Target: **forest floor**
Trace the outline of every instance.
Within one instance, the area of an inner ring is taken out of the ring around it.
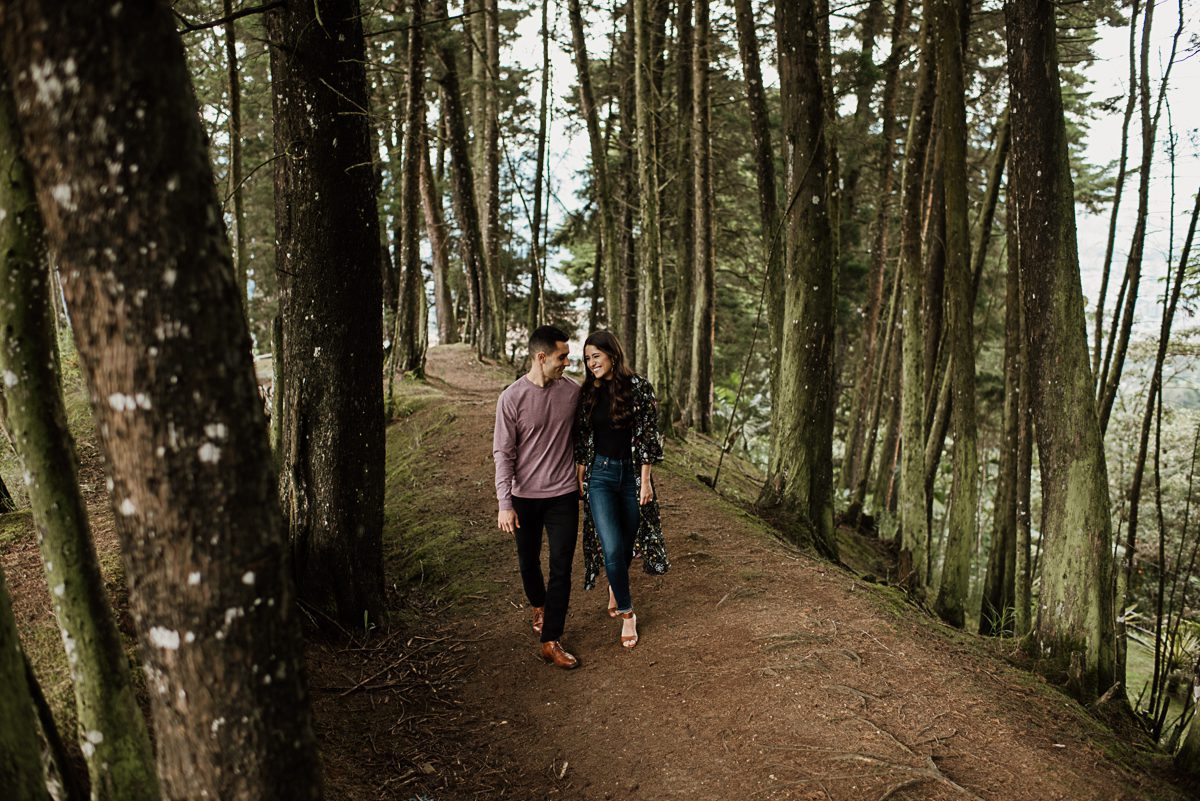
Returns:
[[[619,647],[619,622],[607,618],[605,588],[581,592],[582,552],[579,548],[564,645],[583,660],[575,672],[550,668],[539,657],[509,538],[496,530],[491,441],[496,396],[514,373],[478,362],[464,346],[431,349],[428,382],[399,384],[401,419],[389,427],[386,547],[393,619],[386,631],[332,632],[313,618],[309,649],[309,680],[330,799],[449,801],[453,799],[695,799],[721,801],[760,799],[908,801],[942,799],[1013,801],[1190,798],[1163,754],[1117,735],[1052,685],[1012,663],[1011,641],[973,637],[940,624],[891,588],[865,579],[865,574],[887,577],[886,548],[857,534],[842,531],[842,550],[859,572],[827,564],[789,546],[749,511],[756,479],[748,465],[726,460],[718,493],[696,479],[713,471],[717,449],[702,437],[667,444],[668,459],[655,474],[672,568],[664,577],[633,573],[633,593],[642,641],[630,652]],[[27,649],[59,715],[70,718],[70,691],[28,514],[0,515],[0,554]],[[127,635],[122,571],[94,447],[82,437],[83,474],[103,569]]]

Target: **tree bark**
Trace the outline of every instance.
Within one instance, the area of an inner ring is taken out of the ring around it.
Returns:
[[[644,361],[648,378],[657,391],[660,408],[660,425],[665,433],[670,433],[672,425],[668,411],[672,406],[666,312],[663,289],[659,220],[658,159],[655,144],[655,105],[651,71],[653,66],[650,40],[652,35],[649,0],[633,0],[635,37],[635,107],[637,136],[638,190],[640,213],[640,232],[638,250],[641,277],[645,284],[646,309],[645,316],[646,353]]]
[[[1045,0],[1009,0],[1005,6],[1009,52],[1008,70],[1011,86],[1013,153],[1013,200],[1017,208],[1023,306],[1028,328],[1032,399],[1043,485],[1042,537],[1044,553],[1036,635],[1038,651],[1052,670],[1065,671],[1071,692],[1087,702],[1101,696],[1119,679],[1115,674],[1111,563],[1112,555],[1107,472],[1089,365],[1077,255],[1073,194],[1057,60],[1054,6]]]
[[[921,335],[924,327],[921,220],[922,168],[928,148],[934,92],[933,41],[930,15],[927,11],[922,26],[918,68],[907,135],[901,181],[901,244],[899,269],[902,277],[902,363],[901,401],[902,435],[899,505],[900,517],[900,564],[909,569],[901,574],[901,582],[921,593],[928,580],[926,543],[929,531],[926,509],[927,501],[925,479],[925,399],[926,369],[925,349]]]
[[[877,373],[879,325],[884,299],[884,287],[886,282],[887,242],[895,170],[896,104],[899,67],[907,49],[903,39],[907,24],[908,0],[898,0],[895,7],[891,35],[891,50],[884,66],[885,79],[881,106],[882,130],[878,148],[880,179],[876,210],[871,230],[870,273],[869,297],[858,350],[860,355],[842,467],[839,488],[852,491],[857,497],[865,498],[870,465],[863,466],[861,455],[868,445],[864,443],[865,423],[871,407],[874,392],[870,378]],[[848,523],[854,524],[861,509],[852,503],[847,513]]]
[[[436,78],[442,89],[442,117],[446,124],[450,147],[452,167],[452,202],[460,228],[460,248],[467,275],[468,300],[470,310],[469,339],[481,356],[486,354],[484,343],[485,332],[491,329],[491,316],[494,312],[488,300],[483,234],[480,225],[467,129],[458,77],[458,59],[455,41],[444,35],[438,39],[436,47],[442,66],[441,74]],[[433,0],[432,18],[445,20],[447,16],[445,0]]]
[[[618,103],[619,115],[618,149],[622,156],[620,196],[622,211],[620,267],[621,313],[618,329],[626,347],[628,360],[636,369],[645,372],[643,361],[645,357],[644,339],[645,330],[639,323],[639,241],[635,234],[635,211],[640,216],[639,174],[638,170],[636,96],[637,73],[635,0],[625,0],[624,23],[617,49],[618,81],[621,91]]]
[[[241,118],[241,91],[235,22],[233,18],[232,0],[222,0],[223,13],[228,20],[224,27],[229,91],[230,187],[234,205],[235,252],[234,256],[235,274],[242,304],[244,308],[249,304],[246,296],[247,280],[247,240],[245,226]]]
[[[1010,258],[1006,274],[1005,295],[1004,388],[999,464],[993,501],[993,525],[979,621],[979,634],[1001,636],[1012,632],[1012,616],[1015,605],[1015,572],[1017,560],[1017,485],[1020,418],[1023,399],[1019,394],[1021,358],[1020,345],[1020,289],[1018,271],[1019,263]]]
[[[967,215],[966,122],[962,36],[943,35],[939,37],[938,60],[938,103],[942,121],[941,138],[944,154],[942,175],[945,204],[945,243],[948,308],[947,330],[952,390],[951,421],[953,432],[953,476],[948,513],[949,530],[935,609],[944,620],[958,628],[964,627],[969,590],[971,558],[977,532],[978,468],[975,390],[974,303],[970,234]],[[969,24],[962,0],[935,0],[935,12],[941,32],[965,32]]]
[[[693,250],[695,258],[694,303],[692,319],[693,329],[688,407],[691,424],[702,433],[711,433],[713,429],[713,353],[715,330],[715,258],[712,175],[711,112],[709,66],[709,0],[695,0],[696,21],[692,53],[693,87],[692,110],[693,205],[695,212]]]
[[[781,353],[772,354],[771,367],[777,374],[778,395],[774,400],[769,472],[758,503],[784,520],[786,535],[801,544],[810,544],[829,557],[837,559],[832,503],[832,445],[834,402],[833,345],[836,287],[825,128],[827,122],[817,44],[811,35],[817,25],[815,0],[799,0],[788,9],[777,9],[775,20],[778,49],[785,160],[790,202],[786,217],[786,251]]]
[[[0,371],[6,396],[1,404],[23,469],[54,612],[66,649],[76,704],[79,740],[87,765],[94,800],[123,799],[154,801],[160,797],[149,734],[135,697],[129,666],[104,588],[77,479],[77,459],[62,397],[51,297],[51,279],[41,221],[29,170],[22,156],[12,99],[6,83],[0,86],[0,165],[7,180],[0,182],[0,207],[7,212],[0,221],[0,287],[7,302],[0,305]]]
[[[358,0],[340,0],[319,6],[298,3],[272,10],[266,18],[271,42],[276,150],[287,156],[276,161],[277,268],[280,274],[283,350],[284,406],[281,497],[289,527],[299,596],[348,626],[362,627],[364,616],[375,622],[384,614],[382,551],[384,432],[379,234],[366,115],[367,94],[361,21]]]
[[[249,334],[239,301],[230,250],[182,46],[169,11],[164,5],[97,10],[92,2],[7,3],[2,43],[51,251],[57,255],[82,369],[109,474],[109,490],[147,677],[162,794],[169,799],[321,799],[319,762],[308,710],[299,628],[263,415],[251,364]],[[34,77],[43,64],[55,65],[52,94]]]
[[[572,36],[573,50],[579,85],[580,107],[585,122],[590,149],[592,176],[600,230],[600,248],[603,252],[604,297],[609,328],[626,337],[626,332],[620,328],[621,320],[620,310],[622,306],[620,251],[610,185],[606,147],[601,133],[591,78],[580,0],[568,0],[568,15]]]
[[[531,334],[545,317],[545,307],[543,289],[544,262],[541,244],[541,231],[543,215],[543,180],[545,175],[547,122],[548,118],[550,69],[548,15],[549,0],[542,0],[541,33],[543,58],[539,110],[539,121],[534,189],[534,205],[532,219],[530,243],[530,297],[528,321],[528,329]]]
[[[430,159],[428,126],[424,127],[420,141],[421,155],[419,183],[427,238],[430,243],[435,307],[438,329],[439,344],[452,344],[459,341],[458,327],[450,284],[450,268],[448,236],[443,212],[441,188],[434,176]]]
[[[424,370],[426,337],[423,319],[426,305],[424,280],[420,258],[420,204],[421,142],[425,129],[425,66],[423,29],[425,0],[411,0],[406,53],[406,86],[402,143],[401,196],[396,238],[399,243],[399,294],[395,327],[391,338],[393,351],[392,369],[388,370],[388,403],[391,408],[393,384],[396,370],[421,376]]]
[[[1129,64],[1128,89],[1122,123],[1121,144],[1111,212],[1098,299],[1094,315],[1095,330],[1092,354],[1092,371],[1095,376],[1099,376],[1103,346],[1103,327],[1105,303],[1114,251],[1118,214],[1126,181],[1128,153],[1129,129],[1137,97],[1133,87],[1138,83],[1137,60],[1137,35],[1140,0],[1132,0],[1129,24]],[[1097,386],[1097,393],[1102,388]]]
[[[691,383],[693,319],[694,309],[695,256],[693,231],[695,227],[695,193],[691,189],[695,183],[692,133],[693,111],[693,74],[691,54],[694,48],[693,0],[680,0],[677,11],[676,28],[676,66],[677,126],[675,171],[682,185],[677,195],[676,276],[671,315],[671,360],[676,369],[673,374],[677,404],[673,414],[680,423],[690,426],[690,414],[687,405]]]

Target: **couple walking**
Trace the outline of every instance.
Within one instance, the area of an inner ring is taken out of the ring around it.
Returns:
[[[541,654],[546,661],[568,670],[579,666],[579,660],[560,645],[569,601],[572,565],[576,549],[580,498],[584,507],[584,588],[593,588],[603,562],[609,585],[608,616],[621,619],[621,646],[632,649],[638,643],[637,620],[630,592],[629,571],[635,551],[641,554],[646,572],[660,574],[669,570],[651,475],[652,465],[663,459],[655,396],[649,382],[629,369],[619,340],[606,330],[592,333],[584,343],[585,378],[582,388],[564,374],[569,358],[568,335],[553,326],[541,326],[530,335],[530,370],[501,393],[497,406],[493,448],[499,529],[514,535],[524,592],[533,611],[532,628],[541,638]],[[543,529],[549,546],[549,581],[544,576],[541,563]]]

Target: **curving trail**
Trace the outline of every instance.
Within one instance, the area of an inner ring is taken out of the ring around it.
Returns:
[[[604,584],[588,594],[581,589],[582,557],[578,554],[565,644],[583,659],[583,667],[570,673],[546,667],[537,656],[511,546],[499,531],[487,542],[487,576],[497,589],[452,619],[454,630],[473,658],[461,690],[464,707],[478,717],[477,735],[498,752],[529,796],[581,799],[986,799],[998,801],[1184,798],[1166,778],[1165,759],[1135,754],[1059,692],[1000,658],[1000,646],[944,628],[885,590],[784,546],[751,516],[698,482],[669,455],[656,477],[674,569],[664,577],[634,574],[634,595],[642,640],[631,653],[618,644],[619,624],[606,616]],[[495,398],[505,383],[505,374],[474,361],[465,347],[431,349],[429,379],[453,407],[456,420],[427,442],[429,478],[453,486],[454,514],[466,531],[496,527],[490,450]]]

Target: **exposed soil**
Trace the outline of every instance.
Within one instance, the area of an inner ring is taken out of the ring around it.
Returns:
[[[463,567],[486,590],[447,604],[434,591],[404,596],[388,632],[312,634],[309,649],[310,682],[329,798],[446,801],[450,799],[822,799],[982,799],[1008,801],[1187,798],[1164,756],[1120,740],[1064,694],[1004,659],[1003,644],[965,635],[937,623],[891,590],[814,559],[785,544],[744,509],[732,479],[717,493],[695,479],[695,468],[672,454],[656,475],[672,569],[660,578],[634,573],[633,591],[642,642],[630,652],[619,647],[619,622],[607,618],[605,585],[583,593],[580,548],[564,644],[584,661],[570,673],[549,667],[539,658],[509,538],[496,530],[491,441],[496,396],[514,373],[479,363],[465,347],[432,348],[428,368],[435,406],[452,410],[454,421],[421,435],[422,479],[434,490],[418,495],[419,513],[452,518],[481,551]],[[46,621],[49,605],[31,532],[4,548],[3,561],[23,632]],[[116,553],[94,450],[84,444],[85,480],[101,553]],[[124,609],[119,576],[112,597]]]

